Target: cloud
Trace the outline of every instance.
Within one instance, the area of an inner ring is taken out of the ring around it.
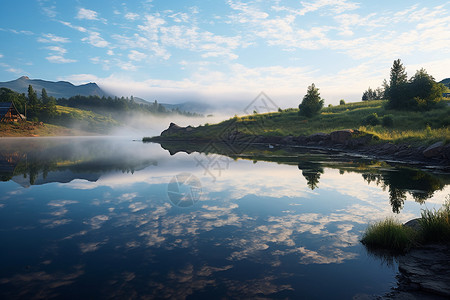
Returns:
[[[147,55],[141,52],[135,50],[131,50],[129,54],[128,55],[129,59],[135,61],[140,61],[146,58],[147,56]]]
[[[134,21],[138,19],[140,16],[139,14],[128,12],[130,13],[125,14],[124,18],[125,17],[128,20]]]
[[[86,20],[98,20],[98,13],[95,11],[83,8],[80,8],[77,13],[76,18],[81,20],[85,19]]]
[[[87,32],[87,29],[81,26],[72,25],[70,22],[60,21],[58,21],[62,24],[66,26],[81,32]]]
[[[63,56],[59,55],[52,55],[45,58],[52,63],[60,63],[58,64],[65,63],[72,63],[77,62],[77,60],[64,58]]]
[[[48,33],[50,34],[45,34],[41,35],[44,37],[39,37],[37,41],[41,43],[68,43],[70,42],[69,38],[62,37],[52,34]]]
[[[58,46],[48,46],[50,47],[46,47],[46,49],[56,52],[57,52],[61,55],[65,54],[66,52],[67,54],[67,50],[65,48]]]
[[[90,32],[88,37],[82,39],[83,42],[86,42],[90,44],[95,47],[103,48],[108,47],[109,43],[106,41],[101,37],[99,32]]]
[[[0,53],[0,58],[3,58],[4,56],[4,55]]]

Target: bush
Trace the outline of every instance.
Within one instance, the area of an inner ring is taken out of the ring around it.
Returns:
[[[345,105],[346,104],[344,99],[341,99],[340,101],[340,105]]]
[[[364,125],[368,125],[373,126],[379,125],[380,123],[378,116],[376,113],[373,113],[365,118],[363,122]]]
[[[362,237],[361,242],[366,246],[370,248],[388,249],[395,251],[402,252],[406,251],[413,246],[415,242],[416,232],[411,228],[404,226],[399,222],[391,218],[379,222],[369,226],[366,230]]]
[[[382,118],[382,126],[387,127],[393,127],[394,123],[392,116],[388,115],[387,115]]]

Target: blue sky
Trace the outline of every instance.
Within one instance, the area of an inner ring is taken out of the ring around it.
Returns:
[[[132,95],[163,102],[181,102],[186,100],[233,101],[247,103],[263,90],[281,107],[297,106],[306,91],[307,86],[314,82],[327,103],[336,104],[342,97],[348,101],[358,101],[366,88],[380,86],[384,78],[388,78],[393,59],[401,58],[410,76],[422,66],[438,80],[450,77],[450,3],[446,1],[383,1],[319,0],[294,1],[290,0],[252,1],[223,0],[183,1],[167,0],[127,1],[103,0],[96,1],[4,0],[0,5],[2,16],[0,20],[0,81],[8,81],[24,75],[34,79],[65,80],[78,84],[96,81],[101,87],[118,95]]]

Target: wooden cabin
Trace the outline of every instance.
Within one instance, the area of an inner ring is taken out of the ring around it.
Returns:
[[[0,122],[14,122],[21,121],[25,120],[25,117],[21,114],[18,111],[15,106],[13,102],[0,102]]]

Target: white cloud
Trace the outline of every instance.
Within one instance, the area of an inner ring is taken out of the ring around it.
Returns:
[[[77,61],[78,60],[64,58],[63,56],[59,55],[52,55],[45,58],[52,63],[57,63],[61,64],[62,63],[73,63]]]
[[[95,47],[103,48],[108,47],[109,43],[106,41],[101,37],[99,32],[90,32],[88,37],[82,39],[83,42],[86,42],[90,44]]]
[[[3,58],[4,56],[4,55],[0,53],[0,58]]]
[[[130,13],[125,14],[125,18],[128,20],[134,21],[138,19],[140,16],[139,14],[128,12]]]
[[[112,50],[108,50],[107,53],[107,55],[113,56],[114,55],[114,51]]]
[[[129,54],[128,55],[129,59],[135,61],[140,61],[146,58],[147,56],[146,54],[135,50],[131,50]]]
[[[62,37],[52,34],[48,33],[50,34],[43,34],[43,37],[39,37],[38,40],[38,42],[45,43],[66,43],[70,42],[69,38]]]
[[[70,22],[60,21],[58,21],[62,24],[66,26],[81,32],[87,32],[87,29],[81,26],[72,25]]]
[[[79,19],[94,20],[98,20],[98,13],[95,11],[83,8],[80,8],[78,11],[76,18]]]
[[[67,54],[67,50],[65,48],[58,46],[48,46],[50,47],[46,47],[46,49],[56,52],[57,52],[61,55],[65,54],[66,52]]]

